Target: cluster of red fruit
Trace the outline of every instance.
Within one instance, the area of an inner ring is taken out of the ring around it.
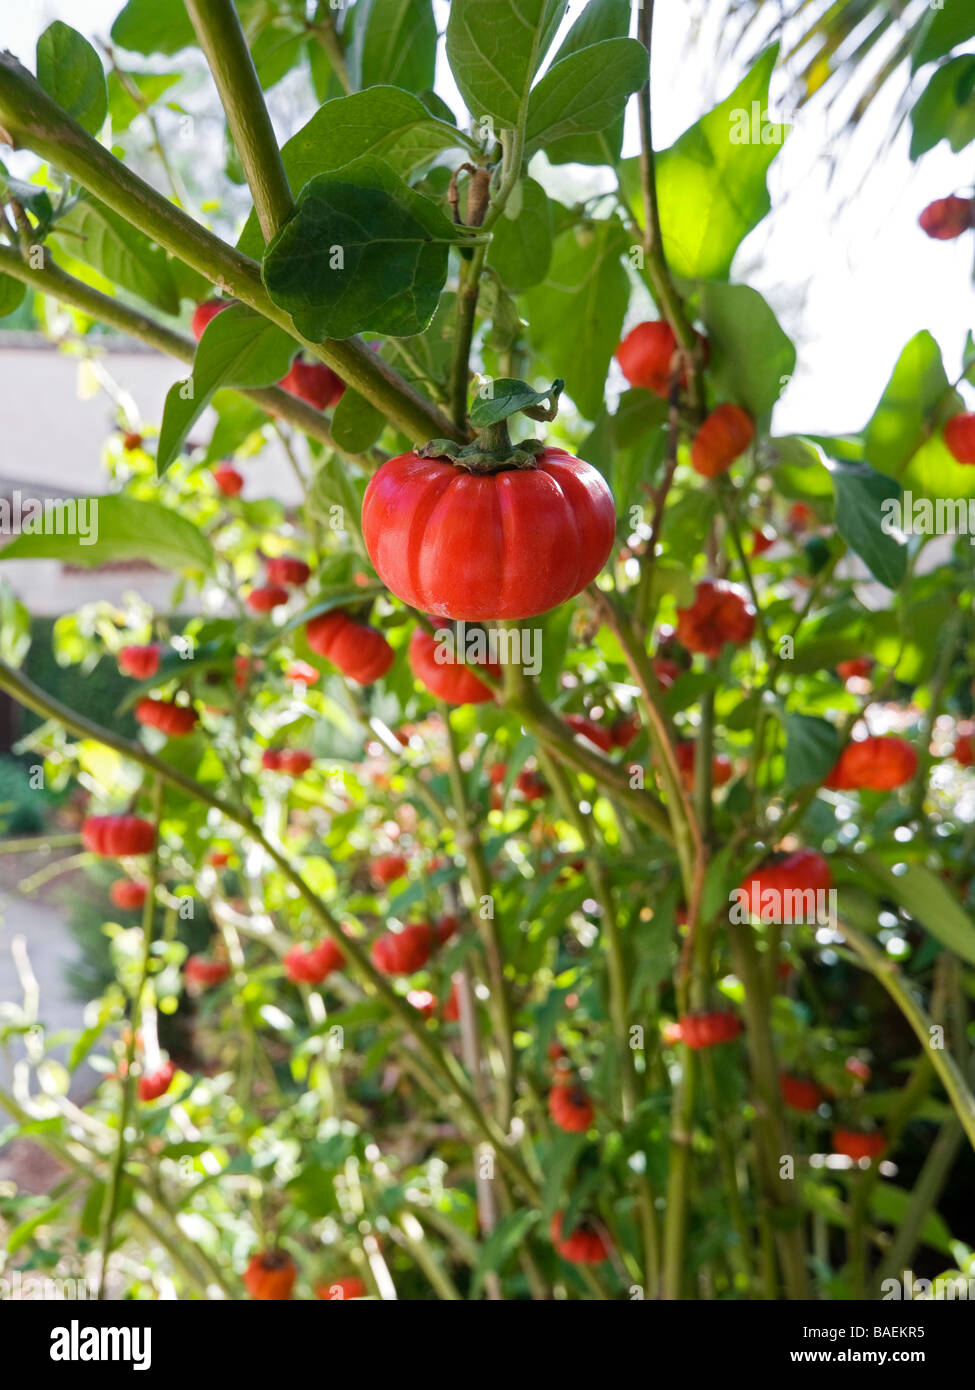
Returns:
[[[279,1249],[257,1253],[251,1257],[243,1277],[244,1286],[253,1299],[260,1301],[283,1301],[291,1298],[297,1275],[297,1268],[291,1256]],[[316,1297],[323,1301],[342,1301],[367,1297],[367,1289],[364,1281],[354,1275],[321,1280],[315,1284]]]
[[[608,753],[615,749],[624,749],[636,738],[640,730],[640,722],[636,714],[620,715],[609,727],[581,714],[568,714],[564,720],[573,733],[587,740],[604,753]]]
[[[265,566],[268,583],[251,589],[246,598],[247,605],[254,612],[260,614],[266,613],[287,603],[290,597],[289,588],[298,587],[306,583],[311,573],[310,566],[304,561],[295,557],[284,556],[267,560]]]

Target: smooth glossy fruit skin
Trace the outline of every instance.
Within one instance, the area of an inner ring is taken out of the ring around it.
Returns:
[[[145,1103],[159,1098],[168,1091],[176,1072],[175,1064],[168,1060],[159,1067],[155,1072],[144,1075],[139,1079],[138,1088],[139,1099]]]
[[[969,466],[975,464],[975,413],[960,413],[949,419],[945,425],[943,433],[946,446],[956,461]]]
[[[85,818],[81,830],[82,843],[86,849],[104,857],[120,857],[137,855],[151,852],[155,843],[155,828],[152,823],[136,816],[120,815],[116,816],[94,816]]]
[[[552,1218],[550,1226],[550,1238],[557,1253],[569,1262],[581,1264],[599,1264],[607,1258],[608,1252],[603,1236],[588,1222],[579,1222],[571,1232],[564,1239],[562,1234],[564,1217],[562,1212],[556,1212]]]
[[[669,396],[672,359],[677,348],[677,341],[672,329],[665,320],[643,322],[635,326],[627,335],[617,349],[616,358],[624,375],[631,386],[646,389],[665,399]],[[697,342],[701,344],[704,361],[709,360],[708,341],[696,332]],[[680,383],[682,390],[687,384],[686,368],[682,373]]]
[[[813,1081],[783,1073],[780,1077],[780,1090],[784,1103],[795,1111],[802,1113],[812,1113],[817,1109],[823,1098],[820,1087]]]
[[[283,961],[287,978],[295,983],[305,983],[315,985],[321,983],[335,970],[339,969],[344,963],[344,956],[341,950],[329,937],[311,947],[300,945],[293,946],[286,954]]]
[[[311,649],[333,663],[343,675],[361,685],[369,685],[389,672],[396,654],[381,632],[367,625],[356,622],[341,610],[334,610],[310,620],[305,630],[308,643]]]
[[[255,613],[262,614],[270,612],[275,608],[286,604],[289,599],[288,591],[280,585],[256,586],[246,597],[247,606]]]
[[[189,956],[183,967],[184,979],[201,989],[214,987],[224,982],[230,975],[230,964],[225,961],[212,959],[200,954]]]
[[[147,645],[132,645],[122,648],[118,655],[118,666],[121,673],[139,680],[148,679],[156,675],[160,667],[161,657],[161,648],[157,643]]]
[[[407,870],[407,861],[404,856],[395,854],[377,857],[370,863],[370,877],[378,884],[385,885],[404,875]]]
[[[297,1275],[297,1269],[291,1257],[282,1251],[271,1251],[253,1255],[243,1277],[243,1283],[251,1297],[260,1301],[281,1301],[290,1299]]]
[[[297,358],[288,373],[278,384],[280,388],[320,410],[329,409],[338,403],[345,391],[345,383],[324,363],[306,363]]]
[[[679,740],[675,745],[675,754],[683,783],[687,790],[693,791],[695,784],[695,769],[696,745],[693,740]],[[715,754],[712,759],[712,786],[720,786],[726,784],[733,775],[733,764],[726,754]]]
[[[691,463],[695,471],[706,477],[713,477],[725,472],[738,457],[745,452],[755,436],[754,422],[748,413],[734,404],[726,403],[718,406],[703,422],[694,438],[691,448]]]
[[[316,1298],[325,1301],[344,1301],[366,1297],[368,1292],[365,1283],[359,1278],[352,1275],[318,1282],[315,1287]]]
[[[955,239],[975,224],[975,201],[954,195],[941,199],[935,200],[924,209],[918,219],[921,229],[931,238],[941,240]]]
[[[131,911],[141,909],[145,902],[147,891],[147,886],[144,882],[121,878],[112,883],[109,892],[110,899],[113,905],[122,910]]]
[[[562,1080],[558,1080],[549,1093],[548,1100],[549,1116],[558,1128],[569,1133],[583,1133],[589,1129],[593,1121],[594,1111],[592,1103],[583,1087],[569,1077]]]
[[[135,719],[141,724],[158,729],[168,737],[183,737],[192,732],[198,721],[197,713],[190,705],[178,705],[168,701],[158,700],[147,697],[138,702],[135,709]]]
[[[223,495],[233,497],[239,495],[244,485],[244,478],[235,468],[228,466],[221,466],[213,470],[212,475],[217,485],[218,489]]]
[[[687,608],[678,609],[677,638],[688,650],[701,653],[712,658],[718,657],[725,643],[741,644],[749,640],[754,630],[755,612],[742,592],[726,581],[705,581],[697,585],[694,603]]]
[[[210,299],[201,303],[195,308],[191,322],[191,330],[194,337],[198,342],[202,337],[205,329],[212,320],[218,314],[231,305],[235,301],[222,299]]]
[[[435,941],[434,933],[426,923],[407,924],[399,933],[385,933],[373,943],[371,954],[372,963],[385,974],[411,974],[422,968],[431,955]]]
[[[536,468],[507,470],[477,477],[444,459],[422,458],[411,452],[387,461],[371,479],[364,498],[362,514],[363,535],[370,558],[384,584],[405,603],[436,616],[470,621],[523,618],[545,613],[580,592],[601,571],[615,543],[616,511],[608,485],[594,467],[552,446],[539,453]]]
[[[796,907],[795,899],[787,899],[785,894],[828,892],[832,885],[831,871],[825,857],[807,848],[791,852],[779,860],[770,860],[744,879],[738,889],[747,895],[751,917],[766,923],[781,922],[786,915],[786,906]],[[803,913],[805,906],[800,899],[798,906]]]
[[[494,698],[493,691],[473,673],[473,668],[458,661],[439,662],[436,657],[442,646],[432,635],[417,627],[411,637],[408,653],[409,664],[414,675],[430,693],[452,705],[487,703]],[[500,679],[502,669],[496,664],[489,663],[484,667],[496,679]]]
[[[917,752],[909,742],[897,736],[871,736],[846,746],[824,785],[828,788],[842,790],[893,790],[911,780],[917,769]]]
[[[882,1131],[864,1132],[839,1128],[833,1131],[831,1140],[833,1151],[846,1156],[856,1161],[867,1159],[873,1160],[883,1152],[887,1144],[886,1138]]]
[[[311,573],[310,566],[304,561],[295,557],[283,556],[270,559],[266,562],[266,569],[269,582],[273,585],[290,586],[299,586],[306,583]]]
[[[608,753],[613,746],[613,738],[611,730],[580,714],[571,714],[565,717],[565,722],[573,733],[586,739],[602,751]]]
[[[743,1030],[743,1025],[739,1017],[731,1011],[712,1011],[684,1015],[679,1020],[681,1039],[693,1051],[733,1041]]]

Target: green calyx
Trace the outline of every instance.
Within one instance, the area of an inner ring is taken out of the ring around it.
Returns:
[[[458,467],[477,475],[487,475],[507,469],[531,469],[537,467],[537,457],[545,448],[544,441],[529,439],[514,445],[510,437],[507,421],[511,415],[520,412],[535,420],[550,421],[557,415],[559,397],[565,384],[558,378],[547,391],[538,392],[522,381],[504,378],[492,381],[471,407],[470,419],[477,431],[477,437],[471,444],[461,446],[447,439],[434,439],[417,452],[422,457],[445,457]]]

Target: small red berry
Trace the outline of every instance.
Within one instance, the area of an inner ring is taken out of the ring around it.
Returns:
[[[223,465],[214,469],[212,475],[220,492],[225,496],[232,497],[238,496],[244,486],[244,478],[236,469],[228,465]]]
[[[682,1040],[692,1051],[726,1043],[735,1039],[743,1029],[743,1025],[738,1015],[731,1011],[712,1011],[685,1015],[680,1018],[679,1023]]]
[[[280,388],[320,410],[325,410],[337,404],[345,390],[345,383],[329,368],[323,362],[305,363],[300,358],[295,360],[286,376],[278,384]]]
[[[201,339],[206,328],[213,318],[225,309],[229,307],[233,301],[213,298],[203,302],[196,306],[191,321],[191,330],[194,337],[197,341]]]
[[[754,422],[746,412],[736,405],[725,403],[717,407],[703,422],[694,438],[691,448],[691,463],[695,471],[706,477],[714,477],[727,471],[736,458],[743,454],[754,438],[755,432]]]
[[[297,1273],[295,1263],[287,1253],[276,1250],[253,1255],[243,1277],[244,1286],[253,1299],[261,1301],[281,1301],[290,1299]]]
[[[945,425],[943,433],[946,446],[956,461],[961,464],[970,465],[975,464],[975,413],[960,413],[950,418]]]
[[[835,1129],[832,1134],[832,1147],[834,1152],[844,1155],[858,1162],[865,1159],[873,1160],[883,1152],[887,1144],[885,1135],[880,1131],[865,1132],[845,1129]]]
[[[159,1098],[168,1091],[176,1072],[176,1068],[173,1062],[167,1061],[161,1065],[157,1071],[142,1076],[139,1081],[138,1088],[139,1099],[145,1103]]]
[[[955,239],[975,224],[975,201],[953,195],[935,200],[924,209],[918,219],[920,227],[929,237],[939,240]]]
[[[275,608],[286,604],[289,599],[288,591],[283,587],[274,585],[253,588],[246,598],[247,606],[255,613],[262,614],[270,612]]]
[[[647,389],[664,398],[669,395],[672,364],[678,346],[673,330],[665,320],[646,322],[636,325],[617,348],[616,358],[630,386]],[[707,361],[707,342],[699,333],[696,337],[703,348],[704,358]],[[680,382],[682,389],[687,383],[686,370],[683,370]]]
[[[230,976],[230,965],[227,961],[211,959],[199,953],[188,957],[183,968],[184,979],[200,990],[217,986],[225,981]]]
[[[300,586],[306,583],[311,573],[310,566],[304,561],[294,557],[283,556],[269,559],[266,564],[267,575],[271,584],[278,585]]]
[[[159,669],[161,660],[161,648],[157,643],[147,645],[132,645],[122,648],[118,654],[118,666],[122,674],[141,680],[148,679],[156,675]]]
[[[822,1093],[818,1085],[813,1081],[782,1073],[780,1077],[780,1091],[786,1105],[800,1113],[811,1113],[817,1109],[822,1099]]]
[[[562,1212],[556,1212],[552,1218],[550,1226],[550,1237],[553,1245],[558,1253],[569,1262],[585,1264],[599,1264],[607,1258],[608,1252],[605,1240],[592,1224],[586,1221],[578,1222],[572,1232],[563,1238],[564,1217]]]
[[[137,910],[143,908],[148,890],[145,882],[122,878],[112,883],[109,893],[112,904],[122,910]]]

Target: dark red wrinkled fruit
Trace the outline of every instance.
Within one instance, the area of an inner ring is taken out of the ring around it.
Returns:
[[[975,224],[975,204],[974,200],[952,195],[944,198],[935,200],[924,209],[918,219],[920,227],[929,237],[939,240],[955,239]]]
[[[375,883],[385,885],[404,875],[407,870],[407,861],[404,856],[395,854],[376,857],[370,864],[370,875]]]
[[[549,789],[548,785],[538,772],[523,770],[516,776],[515,787],[525,800],[531,801],[541,799],[548,793]]]
[[[109,893],[112,904],[122,910],[137,910],[143,907],[148,891],[146,883],[123,878],[112,883]]]
[[[143,854],[151,851],[155,843],[155,828],[152,823],[136,816],[123,815],[86,817],[81,829],[82,843],[86,849],[103,857],[119,857]]]
[[[191,330],[194,337],[197,341],[201,339],[206,328],[213,318],[231,305],[234,301],[213,298],[201,303],[195,308],[191,322]]]
[[[604,1238],[591,1223],[584,1221],[578,1222],[573,1231],[563,1238],[564,1217],[562,1212],[556,1212],[552,1218],[550,1226],[550,1236],[552,1243],[558,1254],[570,1262],[581,1264],[599,1264],[607,1258],[608,1252]]]
[[[345,391],[345,383],[324,363],[306,363],[297,358],[288,373],[278,384],[280,388],[320,410],[329,409],[338,403]]]
[[[157,674],[161,661],[161,648],[157,643],[147,645],[132,645],[124,647],[118,652],[118,666],[121,673],[139,680],[149,679]]]
[[[743,1030],[743,1025],[738,1015],[731,1011],[712,1011],[683,1015],[679,1021],[681,1039],[689,1048],[696,1050],[726,1043],[735,1039]]]
[[[828,788],[842,790],[868,789],[873,790],[891,790],[903,785],[913,777],[917,767],[917,752],[907,740],[896,736],[871,736],[847,745],[824,784]]]
[[[429,692],[451,705],[475,704],[484,703],[493,699],[493,691],[474,674],[473,667],[453,658],[453,653],[423,629],[417,627],[412,634],[409,646],[409,662],[414,675]],[[501,671],[497,664],[487,663],[485,669],[496,679],[500,679]],[[438,662],[437,656],[446,651],[452,659]]]
[[[214,469],[212,475],[220,492],[225,496],[234,497],[240,494],[244,484],[244,478],[236,469],[228,465],[224,465]]]
[[[748,413],[736,405],[727,403],[718,406],[704,421],[695,435],[691,448],[691,462],[694,470],[705,477],[714,477],[726,472],[733,462],[748,448],[755,436],[754,422]]]
[[[872,656],[852,659],[838,663],[836,669],[839,676],[844,682],[853,678],[863,678],[869,675],[874,663]]]
[[[334,610],[310,620],[305,629],[307,641],[311,649],[331,662],[345,676],[361,685],[371,684],[386,674],[393,664],[395,653],[381,632],[370,626],[356,622],[341,610]]]
[[[614,748],[623,749],[630,745],[639,734],[641,726],[638,716],[634,714],[620,716],[611,726],[611,741]]]
[[[297,1275],[297,1269],[290,1256],[278,1249],[253,1255],[243,1277],[244,1285],[251,1297],[260,1301],[281,1301],[290,1299]]]
[[[411,974],[422,968],[432,953],[435,937],[430,927],[422,922],[405,926],[401,931],[385,933],[374,942],[371,951],[371,959],[376,968],[386,974]]]
[[[269,582],[273,585],[286,586],[299,586],[304,584],[310,576],[311,572],[310,566],[303,560],[293,557],[283,556],[270,559],[266,562],[266,569]]]
[[[214,987],[224,982],[230,976],[230,966],[228,962],[209,958],[200,954],[190,955],[184,964],[183,971],[185,980],[201,989]]]
[[[558,1128],[566,1132],[582,1133],[589,1129],[593,1121],[594,1111],[592,1103],[583,1087],[569,1078],[562,1081],[557,1081],[549,1093],[548,1102],[549,1115]]]
[[[176,1071],[176,1067],[172,1061],[166,1061],[155,1072],[144,1075],[139,1079],[138,1088],[139,1099],[145,1103],[154,1100],[165,1094],[169,1089]]]
[[[811,1113],[817,1109],[822,1099],[822,1093],[818,1085],[813,1081],[783,1073],[780,1077],[780,1090],[783,1100],[788,1107],[802,1113]]]
[[[665,320],[640,323],[628,333],[616,351],[616,358],[625,377],[631,386],[650,390],[664,399],[669,395],[672,360],[677,349],[677,342],[672,329]],[[708,360],[708,341],[696,332],[697,341],[702,345],[704,362]],[[686,368],[681,375],[680,383],[682,390],[687,384]]]
[[[288,979],[295,983],[319,984],[325,980],[329,974],[338,969],[344,964],[344,955],[336,943],[330,937],[313,946],[295,945],[284,956],[284,968]]]
[[[763,922],[806,921],[810,919],[809,904],[801,900],[797,902],[796,894],[828,892],[832,885],[831,873],[827,861],[817,852],[807,849],[802,849],[762,865],[741,882],[738,891],[747,895],[750,915]],[[817,920],[815,899],[812,908],[812,921]]]
[[[960,413],[950,418],[945,425],[943,433],[946,446],[956,461],[961,464],[968,465],[975,464],[975,413]]]
[[[711,658],[717,657],[725,643],[741,644],[751,639],[755,623],[755,611],[741,591],[725,581],[705,581],[697,585],[694,602],[688,607],[678,609],[677,638],[690,651],[699,652]]]
[[[135,718],[140,724],[158,729],[168,737],[183,737],[192,732],[199,720],[193,707],[147,697],[138,702],[135,709]]]
[[[288,591],[280,585],[256,586],[246,597],[247,606],[255,613],[262,614],[270,612],[275,608],[286,604],[289,599]]]
[[[573,733],[582,737],[604,752],[609,752],[613,745],[612,734],[610,730],[581,714],[571,714],[566,717],[565,722]]]
[[[865,1132],[838,1128],[833,1131],[831,1140],[833,1151],[857,1161],[876,1158],[885,1150],[887,1142],[885,1135],[880,1131]]]

